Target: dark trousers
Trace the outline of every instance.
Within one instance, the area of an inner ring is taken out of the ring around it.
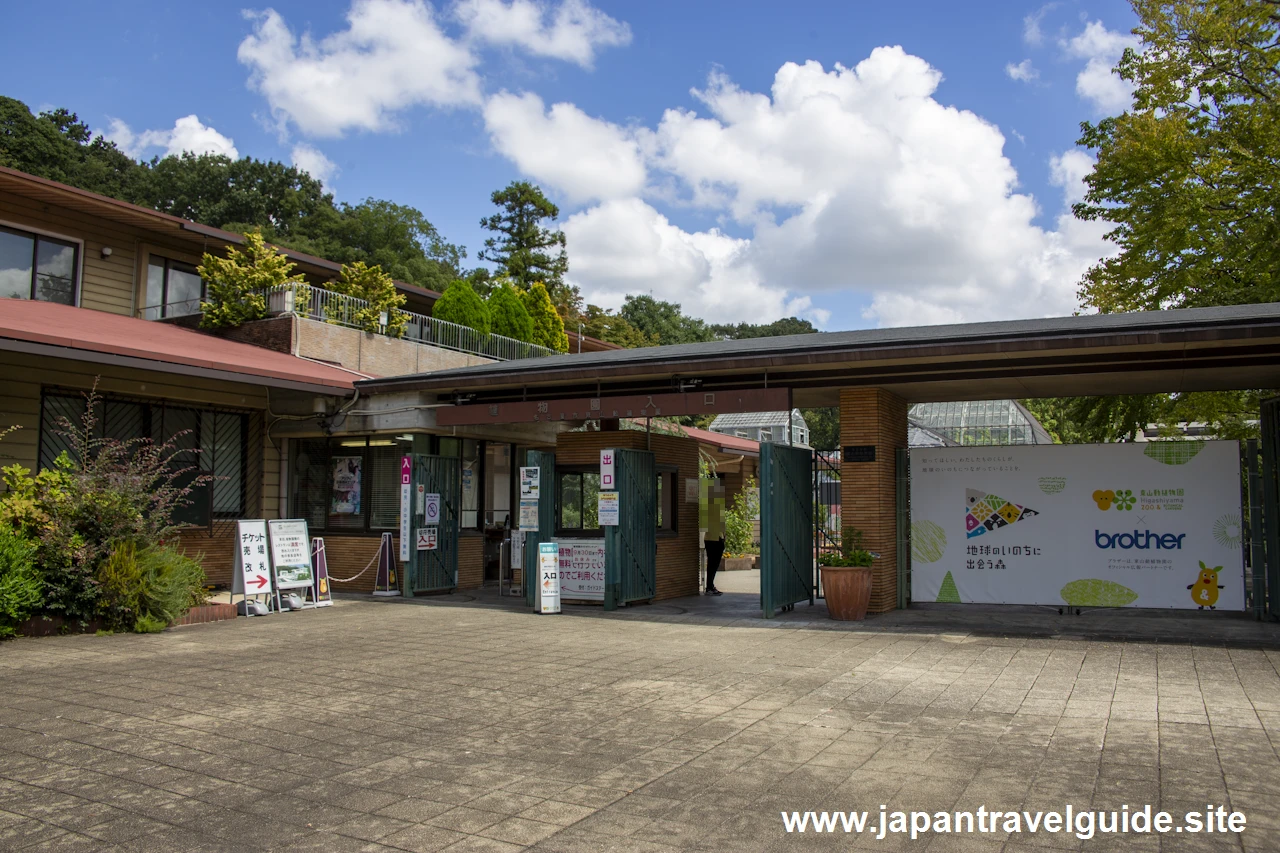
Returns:
[[[707,572],[706,586],[709,590],[714,588],[714,578],[720,566],[725,547],[725,542],[722,538],[718,540],[704,540],[707,557]]]

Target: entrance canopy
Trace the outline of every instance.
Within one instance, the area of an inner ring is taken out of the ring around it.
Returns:
[[[558,408],[572,409],[578,419],[610,417],[616,400],[633,414],[680,414],[719,410],[725,404],[706,396],[722,392],[790,390],[794,406],[838,406],[840,389],[874,385],[909,402],[1196,391],[1280,387],[1280,302],[1255,305],[824,333],[585,353],[571,359],[546,357],[357,382],[362,394],[429,391],[458,406],[436,410],[441,423],[521,422]],[[682,411],[649,395],[680,395]],[[762,394],[760,404],[781,408],[771,394]]]

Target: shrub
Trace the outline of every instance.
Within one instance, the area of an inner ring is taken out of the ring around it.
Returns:
[[[393,337],[402,337],[407,327],[408,315],[398,309],[405,304],[406,298],[396,290],[394,282],[379,265],[367,266],[362,260],[349,264],[344,264],[339,278],[330,284],[331,290],[366,301],[367,305],[355,311],[349,319],[356,327],[369,332],[382,332]],[[383,312],[387,315],[387,323],[385,327],[380,323]]]
[[[440,320],[466,326],[484,334],[491,333],[491,320],[488,308],[467,281],[457,280],[452,283],[432,308],[432,316]]]
[[[3,470],[9,491],[0,501],[0,518],[6,519],[20,534],[36,542],[36,564],[44,583],[44,608],[63,614],[69,620],[88,621],[101,613],[102,567],[119,545],[131,543],[141,548],[176,535],[175,511],[189,504],[191,491],[209,484],[211,476],[189,477],[193,467],[185,464],[184,451],[177,444],[183,433],[159,445],[147,438],[124,441],[95,437],[97,414],[103,407],[95,389],[87,395],[87,407],[78,427],[60,418],[59,431],[67,440],[71,450],[60,455],[52,468],[32,477],[27,469],[15,465]],[[117,606],[114,598],[106,602],[107,609]],[[110,571],[126,571],[122,563]]]
[[[43,582],[35,565],[36,545],[21,535],[8,524],[0,522],[0,640],[14,635],[16,625],[23,621],[39,608],[43,600]]]
[[[488,305],[491,317],[491,330],[493,334],[501,335],[528,343],[533,343],[535,333],[532,319],[520,296],[509,283],[504,282],[491,290],[488,300]]]
[[[134,542],[118,542],[96,573],[98,584],[98,607],[109,629],[113,631],[130,631],[138,617],[142,583],[142,570],[137,558],[137,551]]]
[[[139,608],[142,615],[164,620],[166,626],[181,617],[192,607],[203,603],[206,599],[204,588],[206,577],[199,561],[190,557],[170,546],[161,545],[152,547],[139,552],[138,560],[142,573],[142,581]]]
[[[266,244],[260,231],[254,230],[244,235],[243,249],[229,248],[225,259],[205,252],[198,270],[200,276],[207,284],[208,300],[201,303],[202,318],[201,326],[205,328],[233,327],[266,316],[265,294],[269,287],[303,282],[303,276],[290,273],[296,266],[274,247]]]
[[[871,567],[877,555],[863,547],[863,532],[855,528],[850,530],[842,537],[841,552],[825,552],[819,555],[819,564],[823,566],[840,567]]]
[[[753,540],[754,523],[759,511],[759,492],[754,478],[748,478],[744,483],[741,491],[734,498],[733,506],[725,512],[725,552],[733,554],[757,553]]]
[[[525,307],[532,319],[534,330],[532,342],[558,352],[568,352],[568,340],[561,317],[556,310],[544,285],[540,282],[534,282],[523,295]]]

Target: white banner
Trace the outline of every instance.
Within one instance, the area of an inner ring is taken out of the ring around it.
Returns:
[[[603,538],[591,539],[570,539],[558,540],[559,552],[559,562],[560,594],[562,599],[603,601],[605,584],[605,544]]]
[[[916,602],[989,603],[1239,610],[1244,608],[1239,448],[1237,442],[1193,442],[915,449],[911,450],[911,599]]]

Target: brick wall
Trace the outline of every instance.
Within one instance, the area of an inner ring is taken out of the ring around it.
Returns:
[[[897,608],[897,542],[895,450],[907,447],[907,403],[901,398],[879,388],[842,389],[840,399],[840,426],[841,446],[872,445],[877,449],[875,462],[843,462],[841,469],[842,528],[847,534],[856,528],[864,533],[864,547],[882,555],[873,564],[873,585],[869,612],[885,612]]]
[[[197,314],[160,321],[235,341],[291,355],[293,349],[294,317],[287,315],[249,322],[237,327],[213,330],[200,329],[201,316]]]

